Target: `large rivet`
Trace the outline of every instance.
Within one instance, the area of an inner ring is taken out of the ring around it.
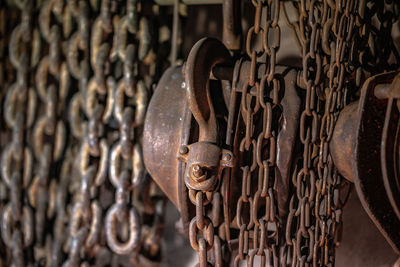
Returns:
[[[232,158],[232,156],[228,153],[224,153],[222,159],[222,160],[226,161],[230,161]]]
[[[183,154],[187,154],[188,152],[188,147],[184,145],[180,147],[179,153],[183,155]]]

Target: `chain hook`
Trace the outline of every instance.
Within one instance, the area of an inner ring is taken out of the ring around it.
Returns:
[[[217,123],[213,105],[211,100],[209,84],[209,78],[213,68],[217,65],[223,65],[232,66],[233,64],[232,59],[227,48],[219,40],[212,38],[203,38],[194,45],[189,54],[185,67],[185,80],[187,87],[187,96],[190,109],[192,112],[195,119],[199,125],[200,132],[199,141],[215,143],[217,140]]]

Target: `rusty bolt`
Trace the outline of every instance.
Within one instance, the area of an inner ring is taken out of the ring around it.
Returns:
[[[203,174],[203,172],[200,166],[196,164],[196,166],[195,164],[192,168],[192,172],[194,176],[198,178],[202,176]]]
[[[201,182],[205,180],[206,178],[205,172],[204,171],[199,164],[195,164],[191,166],[190,177],[191,175],[192,179],[196,180],[197,182]]]
[[[206,178],[206,174],[203,169],[199,166],[201,165],[195,164],[190,168],[190,171],[192,179],[196,180],[197,182],[201,182],[205,180]]]
[[[179,152],[181,154],[187,154],[188,152],[188,147],[186,146],[181,146]]]

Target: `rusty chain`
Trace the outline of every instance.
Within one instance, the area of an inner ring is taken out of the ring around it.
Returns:
[[[305,106],[301,115],[300,126],[300,139],[303,146],[303,156],[297,162],[293,176],[293,185],[297,192],[291,196],[289,212],[286,228],[286,242],[293,250],[292,257],[299,265],[310,264],[317,266],[335,265],[335,248],[341,243],[342,219],[342,210],[350,191],[348,184],[338,172],[329,153],[329,143],[332,137],[334,126],[340,111],[353,96],[355,89],[361,86],[363,79],[377,72],[368,70],[362,56],[360,60],[355,55],[363,54],[366,49],[358,45],[357,35],[365,33],[362,27],[371,27],[370,21],[365,21],[365,11],[371,3],[364,1],[301,1],[298,6],[299,18],[296,26],[302,49],[303,67],[301,75],[298,79],[305,91]],[[379,72],[396,66],[383,66]],[[379,36],[374,36],[374,42],[380,43]],[[381,27],[385,27],[385,23],[381,23]],[[392,39],[387,35],[387,41]]]
[[[320,266],[335,265],[335,248],[341,243],[342,210],[351,189],[335,167],[329,152],[329,144],[338,115],[349,100],[358,98],[355,93],[365,79],[374,73],[397,68],[399,60],[390,32],[394,23],[398,20],[398,6],[392,1],[387,1],[383,4],[365,1],[303,1],[291,3],[298,14],[297,20],[290,22],[284,2],[271,1],[252,1],[255,10],[254,23],[248,30],[245,45],[245,52],[250,60],[248,80],[242,85],[233,80],[231,102],[240,96],[239,128],[243,124],[244,132],[238,143],[238,170],[231,173],[234,180],[241,176],[241,193],[233,207],[236,211],[233,222],[225,219],[226,233],[221,234],[223,245],[227,240],[232,250],[237,250],[233,255],[233,264],[238,267],[242,260],[253,267],[255,257],[260,257],[261,266],[302,266],[307,265]],[[280,47],[280,31],[279,20],[280,8],[287,23],[294,33],[294,38],[301,51],[302,69],[298,74],[297,85],[303,89],[304,107],[300,115],[299,138],[301,155],[296,156],[292,173],[292,185],[288,188],[287,209],[278,202],[285,202],[285,194],[277,183],[278,174],[276,169],[277,137],[280,130],[282,83],[276,65],[277,53]],[[192,248],[198,251],[200,266],[208,266],[215,255],[208,256],[212,243],[210,232],[218,227],[203,222],[208,221],[207,210],[215,209],[211,200],[220,190],[205,190],[193,192],[193,186],[189,186],[189,199],[196,207],[196,216],[192,219],[189,230]],[[375,13],[380,21],[376,27],[364,18],[371,18]],[[231,127],[227,132],[227,145],[231,147],[233,137],[228,136],[236,131]],[[386,38],[390,42],[375,50],[374,43],[381,45],[380,38]],[[197,232],[205,229],[205,233],[199,238]],[[264,70],[259,67],[259,63],[267,63]],[[230,242],[235,235],[237,244]],[[228,107],[230,112],[236,109]]]
[[[32,251],[34,232],[33,213],[26,196],[30,188],[30,183],[32,179],[32,173],[33,161],[32,148],[26,145],[26,137],[27,131],[32,127],[34,120],[32,109],[35,105],[35,92],[30,83],[31,74],[30,67],[35,64],[29,57],[30,53],[32,36],[32,29],[30,26],[30,21],[32,17],[33,8],[32,4],[18,5],[19,12],[21,19],[13,30],[9,40],[10,45],[9,58],[15,75],[12,84],[8,85],[9,88],[5,97],[4,112],[4,119],[9,130],[10,130],[11,140],[3,149],[1,159],[2,163],[1,172],[4,184],[5,184],[9,193],[7,202],[2,210],[1,222],[1,232],[3,241],[5,245],[10,251],[9,258],[14,262],[15,266],[25,266],[26,260],[23,256],[24,251]]]
[[[248,266],[253,266],[255,256],[261,257],[261,266],[267,264],[272,266],[285,265],[305,265],[312,264],[316,266],[334,264],[335,247],[340,244],[342,208],[350,191],[336,169],[329,153],[329,144],[338,115],[349,99],[349,91],[355,91],[353,86],[360,87],[362,80],[361,65],[354,55],[365,49],[357,46],[357,34],[363,26],[360,21],[366,2],[350,1],[304,1],[292,4],[299,14],[297,22],[290,22],[283,3],[276,1],[251,1],[255,9],[254,25],[248,29],[245,49],[250,61],[248,80],[238,89],[234,77],[231,101],[241,94],[240,109],[240,120],[245,130],[239,145],[240,171],[234,173],[234,178],[241,177],[241,194],[235,204],[236,209],[235,222],[225,221],[225,225],[231,224],[224,238],[230,238],[230,232],[238,230],[237,253],[234,259],[234,265],[238,266],[240,261],[246,261]],[[288,213],[277,201],[285,200],[285,192],[278,192],[276,165],[276,151],[281,115],[280,97],[282,88],[279,75],[276,70],[276,55],[280,47],[280,35],[279,16],[281,6],[286,20],[295,34],[295,39],[301,49],[302,69],[298,76],[298,86],[304,88],[304,109],[300,116],[299,137],[303,154],[297,158],[292,175],[292,184],[287,201],[289,209]],[[208,222],[207,211],[215,208],[210,200],[214,195],[219,194],[219,189],[197,187],[186,181],[189,191],[189,198],[196,207],[196,215],[190,223],[189,232],[192,247],[198,252],[200,266],[207,266],[214,255],[208,256],[213,244],[210,236],[217,227],[213,224]],[[195,173],[202,169],[197,166],[189,166],[191,172],[199,179],[204,173]],[[258,63],[266,62],[265,71],[259,74]],[[345,198],[341,199],[343,188],[348,189]],[[231,138],[227,137],[227,145],[232,145]],[[227,130],[228,134],[235,132],[232,128]],[[204,234],[199,237],[197,232],[201,230]],[[385,20],[380,27],[386,27]],[[386,50],[392,51],[393,45]],[[387,21],[393,22],[392,16]]]
[[[293,249],[293,259],[301,265],[307,264],[322,265],[334,264],[334,250],[337,242],[336,238],[340,233],[342,204],[339,198],[339,187],[341,183],[341,178],[334,166],[328,150],[329,144],[338,112],[344,105],[345,89],[343,85],[345,70],[342,62],[352,37],[351,33],[354,26],[354,15],[357,4],[353,1],[346,4],[346,11],[342,10],[342,2],[336,6],[330,5],[328,10],[328,3],[313,1],[308,6],[305,2],[301,2],[299,22],[300,36],[302,46],[303,70],[300,78],[305,85],[306,97],[305,108],[301,115],[300,126],[300,139],[303,146],[303,156],[296,165],[293,177],[293,183],[296,188],[296,192],[290,200],[290,212],[286,232],[286,241]],[[323,61],[330,56],[328,73],[323,73]],[[327,83],[321,80],[322,74],[329,78],[329,88],[325,90]],[[338,41],[326,40],[332,31]],[[327,54],[322,54],[321,48],[316,45],[321,43]],[[323,24],[325,39],[321,40],[321,29]],[[349,33],[346,38],[342,38],[343,32]],[[326,42],[331,50],[326,51]],[[334,69],[340,65],[340,70]],[[340,23],[340,34],[338,29]]]
[[[279,76],[276,72],[276,56],[280,46],[280,27],[278,23],[280,11],[279,1],[252,1],[255,11],[254,24],[248,29],[245,48],[247,55],[250,59],[250,73],[247,79],[239,89],[234,83],[233,88],[235,94],[241,94],[240,120],[245,126],[245,135],[240,139],[239,155],[241,159],[240,170],[237,175],[241,178],[241,194],[238,200],[236,212],[236,223],[239,230],[238,243],[238,251],[234,261],[234,266],[239,266],[239,261],[245,261],[248,266],[253,266],[255,257],[260,257],[262,266],[277,266],[280,250],[280,230],[281,224],[276,203],[276,151],[278,128],[279,124],[275,123],[281,114],[279,96],[281,84],[279,80]],[[261,62],[266,62],[267,66],[261,74],[256,66]]]
[[[18,1],[1,2],[1,90],[0,99],[4,99],[3,111],[6,130],[1,133],[1,180],[2,240],[7,248],[0,246],[2,262],[7,265],[26,266],[35,263],[41,266],[83,266],[115,264],[147,264],[160,261],[160,242],[165,206],[165,198],[144,170],[140,144],[143,121],[152,86],[162,70],[156,63],[166,64],[166,58],[157,58],[159,42],[166,42],[166,36],[152,35],[159,27],[168,29],[168,25],[160,21],[150,19],[157,17],[159,7],[151,3],[133,0],[122,3],[107,0],[101,1],[72,0]],[[5,21],[10,22],[12,31],[6,28]],[[121,254],[130,254],[130,259],[122,258]],[[13,10],[8,15],[7,8]],[[114,191],[116,200],[112,202]]]

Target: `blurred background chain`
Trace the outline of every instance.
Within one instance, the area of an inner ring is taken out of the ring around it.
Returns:
[[[74,1],[28,1],[16,1],[1,1],[1,98],[2,102],[1,137],[1,233],[2,233],[0,266],[99,266],[140,265],[149,266],[160,262],[161,256],[160,242],[164,221],[166,199],[145,171],[142,158],[141,139],[144,116],[153,85],[168,64],[171,31],[167,16],[159,16],[164,10],[154,3],[143,1]]]

